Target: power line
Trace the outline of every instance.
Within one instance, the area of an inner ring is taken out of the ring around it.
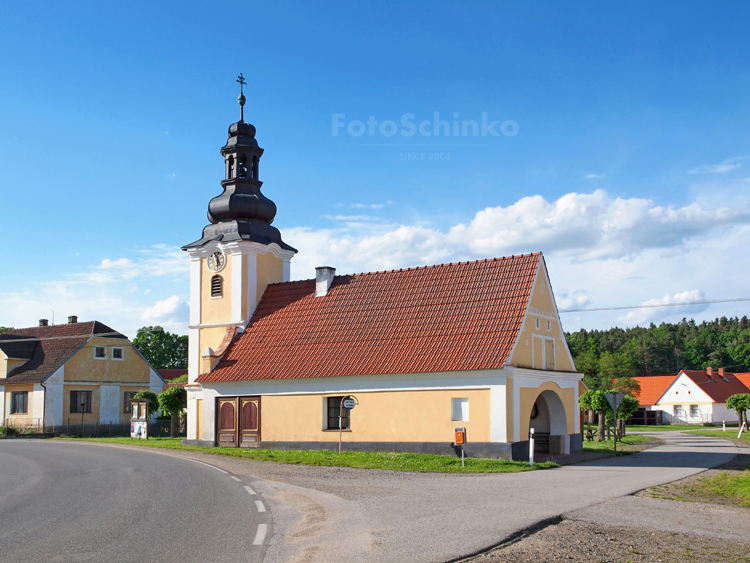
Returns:
[[[698,305],[723,303],[744,302],[750,301],[750,298],[733,298],[735,299],[709,300],[689,302],[674,303],[656,304],[646,304],[630,306],[603,307],[597,308],[589,308],[575,309],[559,310],[558,313],[588,312],[620,310],[639,309],[669,307],[676,307]]]

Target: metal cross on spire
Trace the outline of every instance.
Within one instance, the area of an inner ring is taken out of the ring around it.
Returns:
[[[246,99],[243,92],[243,87],[246,83],[242,73],[241,73],[236,81],[240,84],[241,88],[241,93],[238,99],[239,104],[241,108],[241,121],[244,121],[244,106]]]

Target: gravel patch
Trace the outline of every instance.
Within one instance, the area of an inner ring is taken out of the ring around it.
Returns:
[[[743,563],[750,562],[750,550],[747,543],[740,543],[683,533],[653,531],[643,528],[597,524],[588,522],[564,520],[559,524],[550,526],[538,532],[484,554],[460,561],[476,563],[509,563],[528,562],[551,563],[645,562],[682,563],[688,561],[711,563],[718,562],[724,563],[729,562]]]

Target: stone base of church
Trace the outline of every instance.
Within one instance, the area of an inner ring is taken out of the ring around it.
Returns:
[[[450,455],[461,456],[461,448],[449,442],[349,442],[345,440],[342,444],[342,449],[346,451],[417,453],[440,455]],[[465,444],[463,448],[465,457],[495,459],[511,459],[512,453],[512,443],[477,442]],[[338,442],[286,441],[263,441],[260,447],[271,449],[296,450],[327,450],[338,451]]]
[[[181,442],[182,445],[194,446],[203,447],[211,447],[215,445],[215,441],[206,440],[184,439]]]

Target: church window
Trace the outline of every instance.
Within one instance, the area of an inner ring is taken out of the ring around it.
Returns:
[[[211,298],[218,298],[222,297],[222,285],[223,281],[221,275],[214,275],[211,279]]]
[[[338,396],[334,397],[327,397],[326,401],[327,411],[327,430],[339,430],[339,413],[343,396]],[[342,418],[341,419],[341,425],[343,430],[350,430],[350,409],[344,409]]]
[[[469,421],[469,398],[451,398],[451,421]]]
[[[227,179],[233,179],[234,177],[234,157],[230,155],[227,161]]]
[[[237,178],[247,178],[247,158],[245,154],[239,156],[238,163],[238,167]]]
[[[252,163],[252,178],[254,179],[258,179],[259,175],[258,174],[258,158],[257,156],[253,156]]]

